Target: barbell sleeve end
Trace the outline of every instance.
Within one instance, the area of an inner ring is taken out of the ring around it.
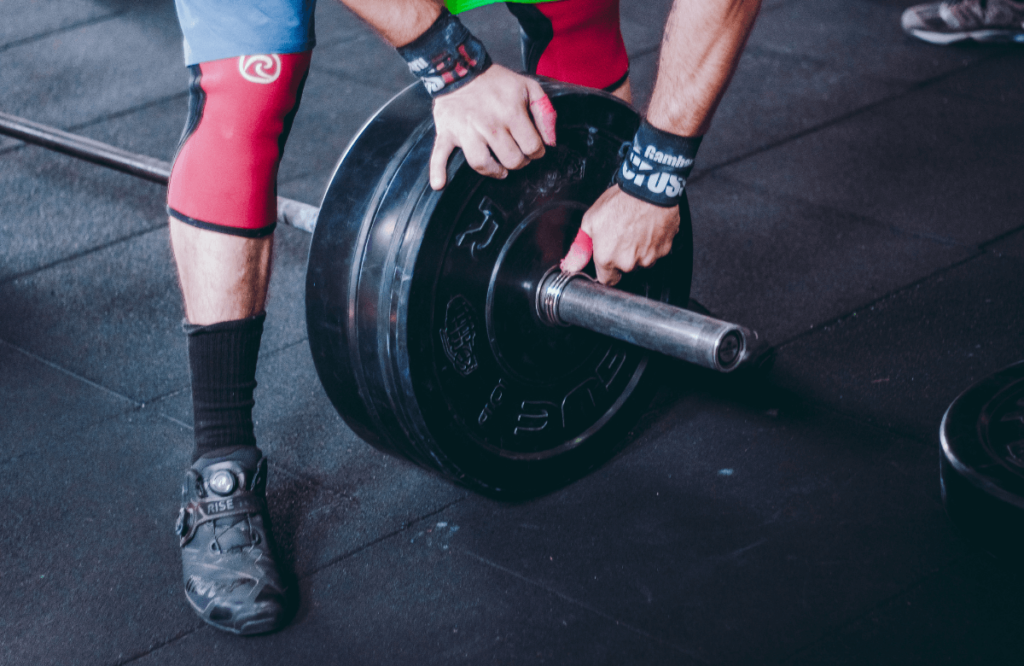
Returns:
[[[556,326],[574,325],[612,337],[637,346],[723,373],[731,372],[758,359],[767,348],[763,338],[750,329],[658,301],[639,296],[597,283],[584,273],[566,274],[554,267],[541,280],[536,297],[536,314],[546,324]]]

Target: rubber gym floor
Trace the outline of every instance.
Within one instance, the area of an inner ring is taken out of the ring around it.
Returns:
[[[1024,356],[1024,222],[1020,177],[1024,152],[1024,46],[929,46],[902,35],[898,19],[908,0],[768,0],[704,145],[690,189],[696,247],[694,297],[717,315],[761,330],[778,348],[777,363],[766,376],[742,383],[676,367],[618,456],[580,481],[546,496],[514,505],[485,499],[372,449],[347,429],[318,384],[306,340],[303,295],[308,234],[280,228],[257,393],[257,437],[271,460],[270,497],[277,537],[302,603],[289,628],[270,636],[241,640],[205,626],[184,603],[173,522],[193,436],[181,304],[171,260],[162,187],[5,138],[0,140],[0,662],[4,664],[768,664],[1021,664],[1024,607],[1019,563],[997,561],[959,537],[944,515],[938,484],[938,426],[946,406],[968,385]],[[163,159],[171,158],[185,118],[187,77],[171,0],[3,0],[0,24],[0,110]],[[342,8],[321,0],[312,71],[280,174],[280,194],[317,205],[342,149],[369,115],[412,80],[400,58]],[[649,97],[668,0],[622,0],[623,25],[639,104]],[[518,66],[518,34],[511,15],[496,5],[465,16],[498,62]]]

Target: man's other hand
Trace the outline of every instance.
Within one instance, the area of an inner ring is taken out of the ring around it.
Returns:
[[[509,169],[518,169],[545,155],[545,145],[555,146],[555,110],[538,82],[497,65],[493,66],[462,88],[434,99],[433,112],[437,134],[430,164],[430,184],[433,189],[439,190],[445,187],[447,160],[456,148],[461,148],[470,166],[483,175],[498,178],[506,177]]]
[[[615,285],[623,274],[637,267],[650,267],[659,259],[669,253],[680,224],[679,209],[675,206],[667,208],[647,203],[625,193],[617,185],[608,189],[583,216],[580,233],[560,266],[564,272],[580,272],[592,258],[588,246],[592,240],[592,253],[598,281],[607,285]]]

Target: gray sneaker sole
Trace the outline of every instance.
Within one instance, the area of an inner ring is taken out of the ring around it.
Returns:
[[[1024,43],[1024,30],[994,29],[966,31],[951,33],[936,32],[923,30],[913,30],[907,31],[914,37],[933,44],[944,45],[965,41],[973,41],[981,43],[1005,43],[1009,42]]]

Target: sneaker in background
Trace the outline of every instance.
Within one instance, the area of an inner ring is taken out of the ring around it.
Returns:
[[[967,40],[979,42],[1024,42],[1024,0],[1017,2],[1010,0],[948,0],[943,2],[919,5],[908,8],[902,15],[902,27],[907,34],[930,43],[944,45]]]

